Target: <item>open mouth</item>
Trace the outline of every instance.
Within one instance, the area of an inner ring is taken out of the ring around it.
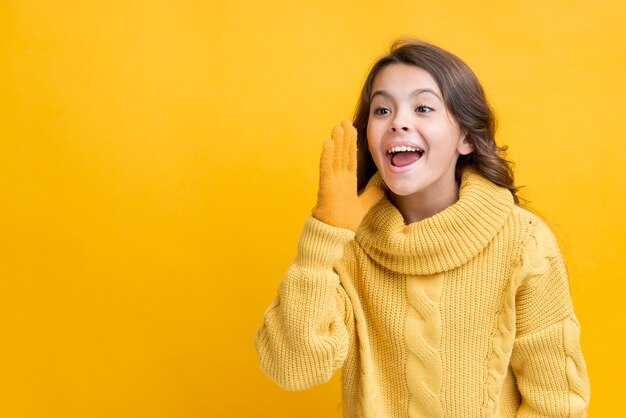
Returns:
[[[392,166],[399,167],[403,167],[411,164],[419,160],[423,154],[424,150],[418,147],[404,146],[395,146],[387,150],[386,155],[390,162]]]

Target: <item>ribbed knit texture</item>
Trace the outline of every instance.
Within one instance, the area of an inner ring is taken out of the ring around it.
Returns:
[[[326,381],[343,366],[344,410],[345,417],[440,417],[585,416],[589,398],[589,383],[579,343],[579,324],[574,314],[563,261],[551,232],[535,215],[514,205],[510,192],[468,170],[463,175],[459,201],[433,217],[405,226],[400,212],[385,198],[371,209],[356,233],[327,225],[308,217],[300,240],[297,257],[288,270],[255,338],[261,366],[268,376],[288,390],[301,390]],[[378,174],[371,182],[380,182]]]

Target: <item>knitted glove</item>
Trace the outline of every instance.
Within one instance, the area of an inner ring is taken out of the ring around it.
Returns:
[[[324,142],[320,165],[320,181],[317,204],[313,211],[313,217],[329,225],[356,231],[369,209],[383,197],[384,192],[379,186],[369,187],[359,196],[357,192],[357,181],[356,177],[357,159],[356,153],[357,143],[357,131],[348,120],[344,120],[341,125],[334,128],[330,139]]]

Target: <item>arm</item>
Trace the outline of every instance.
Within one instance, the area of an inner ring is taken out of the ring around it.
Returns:
[[[298,255],[288,270],[279,288],[278,295],[266,312],[263,323],[257,332],[255,341],[261,366],[265,373],[278,384],[288,390],[303,390],[328,381],[337,369],[342,367],[348,351],[350,333],[353,327],[352,308],[332,266],[341,259],[344,247],[355,235],[352,231],[331,227],[311,217],[307,221],[298,246]]]
[[[522,400],[517,417],[585,417],[589,401],[589,382],[580,346],[580,331],[578,321],[574,313],[565,266],[557,245],[550,231],[543,223],[537,221],[538,225],[534,234],[524,249],[524,262],[522,268],[522,282],[516,297],[516,336],[511,361],[511,365],[515,373]]]
[[[289,390],[301,390],[328,381],[334,372],[343,365],[348,352],[349,338],[354,323],[351,305],[334,268],[340,261],[347,243],[354,238],[354,232],[367,212],[384,194],[380,187],[372,187],[360,196],[357,195],[356,166],[356,131],[347,120],[340,126],[334,128],[331,138],[324,143],[320,166],[320,182],[317,205],[313,210],[313,215],[307,221],[298,246],[298,255],[290,267],[280,287],[277,297],[266,312],[263,323],[256,335],[256,345],[261,365],[266,374],[280,385]]]

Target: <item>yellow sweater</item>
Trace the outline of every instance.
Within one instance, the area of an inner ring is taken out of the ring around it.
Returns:
[[[433,217],[405,226],[400,212],[385,198],[371,209],[356,233],[328,225],[308,217],[298,247],[298,254],[285,275],[276,298],[266,312],[255,339],[261,367],[269,377],[287,390],[303,390],[329,380],[335,371],[343,367],[343,408],[345,417],[585,417],[589,399],[589,383],[579,341],[579,325],[572,306],[565,266],[554,238],[549,229],[536,216],[514,204],[511,193],[467,169],[463,176],[458,202]]]

